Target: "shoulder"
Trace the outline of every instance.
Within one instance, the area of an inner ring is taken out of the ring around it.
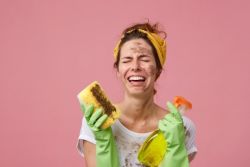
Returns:
[[[185,116],[183,116],[183,121],[185,129],[185,134],[186,138],[185,142],[187,150],[189,155],[189,159],[191,160],[193,159],[195,154],[196,154],[197,150],[195,142],[196,136],[196,130],[194,122],[189,118]]]
[[[189,118],[185,116],[182,116],[183,120],[183,125],[184,123],[185,130],[188,136],[194,136],[196,132],[196,128],[194,122]]]
[[[186,126],[186,128],[190,127],[191,128],[195,128],[195,124],[194,123],[191,119],[186,116],[182,116],[183,120],[184,126]]]
[[[158,105],[156,106],[157,110],[156,109],[157,113],[156,111],[157,115],[158,120],[159,120],[163,119],[165,115],[169,113],[169,111],[165,109]]]

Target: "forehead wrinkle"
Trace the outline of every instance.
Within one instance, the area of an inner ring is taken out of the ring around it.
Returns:
[[[130,41],[126,42],[122,48],[121,47],[121,52],[126,55],[131,54],[140,54],[149,55],[153,55],[153,51],[151,46],[146,43],[143,39],[137,39]]]
[[[134,44],[138,45],[142,45],[142,43],[140,42],[136,42],[138,41],[134,42]]]
[[[151,50],[147,48],[141,47],[132,47],[129,49],[135,53],[146,53],[150,54],[151,52]]]

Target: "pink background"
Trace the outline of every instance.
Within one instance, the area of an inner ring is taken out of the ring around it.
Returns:
[[[42,167],[46,166],[61,167],[83,167],[84,161],[77,153],[76,144],[82,116],[76,96],[81,89],[93,80],[98,80],[103,86],[111,100],[118,101],[121,97],[122,93],[120,84],[112,67],[113,63],[112,51],[121,31],[132,23],[144,21],[148,18],[153,22],[160,22],[162,26],[168,33],[168,55],[165,70],[158,82],[156,100],[160,105],[165,106],[166,100],[172,100],[175,95],[183,95],[193,102],[193,109],[188,115],[197,125],[197,145],[199,152],[196,158],[192,163],[191,167],[250,167],[249,146],[250,136],[249,132],[250,68],[250,46],[249,1],[216,0],[212,1],[187,0],[135,1],[114,1],[46,0],[0,0],[0,74],[1,78],[0,95],[0,167],[34,167]]]

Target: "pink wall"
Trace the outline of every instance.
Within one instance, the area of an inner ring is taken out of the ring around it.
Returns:
[[[58,167],[83,167],[83,160],[78,154],[75,147],[81,121],[81,114],[76,95],[84,86],[94,80],[99,80],[112,100],[115,101],[121,97],[121,89],[112,66],[113,61],[112,52],[121,30],[132,23],[149,19],[153,22],[159,21],[168,33],[168,52],[167,65],[157,85],[158,92],[156,99],[159,104],[163,106],[176,95],[183,95],[193,102],[194,108],[188,115],[193,119],[197,127],[197,144],[199,152],[191,167],[245,167],[250,166],[249,151],[250,146],[249,121],[250,113],[246,107],[249,105],[250,93],[250,65],[249,32],[250,28],[249,19],[250,12],[249,1],[240,1],[220,0],[208,1],[192,0],[186,1],[182,0],[142,1],[108,1],[52,0],[25,0],[21,1],[13,0],[0,0],[0,74],[1,78],[0,95],[0,167],[7,167],[34,166],[38,167],[51,166]]]

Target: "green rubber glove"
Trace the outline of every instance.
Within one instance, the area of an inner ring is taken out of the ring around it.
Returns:
[[[170,113],[166,115],[163,119],[159,121],[158,127],[163,133],[168,144],[167,151],[160,165],[160,167],[189,167],[189,162],[187,152],[185,145],[185,132],[182,117],[178,110],[172,103],[168,102],[167,101],[167,106],[170,111]]]
[[[120,165],[118,154],[114,137],[112,131],[111,127],[110,127],[106,129],[102,129],[100,128],[103,123],[104,123],[108,116],[102,113],[104,112],[100,109],[97,109],[94,113],[94,106],[92,105],[87,106],[85,105],[81,105],[82,111],[84,111],[84,115],[86,119],[87,123],[94,134],[96,142],[96,163],[97,167],[101,167],[105,166],[110,167],[119,167]]]

